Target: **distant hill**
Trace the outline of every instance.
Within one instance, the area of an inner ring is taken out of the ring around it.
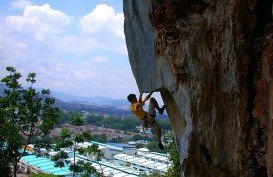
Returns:
[[[60,92],[56,92],[52,91],[52,96],[57,99],[56,100],[56,106],[57,106],[62,109],[69,111],[85,111],[104,114],[104,113],[116,116],[135,117],[129,109],[130,103],[125,99],[115,99],[104,97],[96,96],[98,97],[82,97],[65,94]],[[0,81],[0,95],[4,94],[4,89],[7,87],[2,83]],[[157,115],[158,120],[159,119],[163,118],[167,118],[167,115],[163,114],[165,115]],[[36,87],[37,91],[41,91],[41,89],[37,88]]]
[[[128,108],[129,106],[129,102],[125,99],[115,99],[104,97],[99,96],[93,97],[84,97],[76,96],[59,92],[52,91],[51,93],[53,97],[64,102],[74,103],[81,104],[101,105],[116,107],[120,107],[120,108],[124,107]],[[4,89],[7,87],[2,83],[0,81],[0,94],[1,96],[4,92]],[[37,88],[35,88],[39,91],[41,91],[43,89]]]
[[[129,102],[125,99],[115,99],[104,97],[99,96],[93,97],[83,97],[66,94],[59,92],[52,91],[52,96],[62,101],[67,102],[77,103],[86,104],[106,105],[117,107],[127,107],[129,106]]]
[[[135,117],[129,109],[119,109],[115,107],[110,106],[94,105],[84,104],[72,102],[65,102],[58,100],[56,100],[56,106],[63,110],[70,111],[86,111],[92,113],[97,113],[100,115],[108,114],[112,116],[125,117]]]

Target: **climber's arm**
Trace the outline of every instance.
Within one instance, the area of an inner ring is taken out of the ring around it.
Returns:
[[[149,98],[150,100],[150,98],[153,93],[154,92],[152,92],[148,94],[142,102],[144,104]]]
[[[142,97],[143,93],[141,92],[139,96],[138,103],[142,103]]]

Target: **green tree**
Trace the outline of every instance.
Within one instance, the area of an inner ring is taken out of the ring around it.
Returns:
[[[83,115],[81,113],[77,113],[77,112],[72,115],[73,116],[72,123],[73,125],[82,126],[84,123],[83,119]]]
[[[70,129],[66,128],[63,128],[60,133],[60,137],[65,140],[71,138],[71,133]]]
[[[90,115],[88,117],[87,115],[86,122],[89,124],[91,124],[95,126],[98,126],[116,129],[119,130],[123,130],[128,131],[128,130],[132,131],[136,131],[136,126],[140,125],[141,124],[139,120],[129,118],[125,119],[118,118],[112,117],[110,118],[98,117]]]
[[[98,119],[94,116],[92,115],[88,115],[86,119],[87,124],[91,124],[94,125],[100,120]]]
[[[10,176],[10,169],[9,164],[12,160],[12,158],[6,154],[4,150],[0,150],[0,176]],[[2,142],[3,140],[0,135],[0,147],[1,149],[5,149],[7,147],[5,147],[6,145]]]
[[[30,140],[30,144],[33,144],[46,148],[46,146],[48,146],[52,144],[53,144],[53,138],[52,138],[48,135],[46,135],[42,137],[34,137]]]
[[[151,151],[153,151],[161,153],[166,153],[166,150],[160,150],[158,146],[158,141],[152,141],[148,143],[147,148]]]
[[[55,167],[59,167],[61,168],[65,166],[65,159],[69,158],[68,157],[68,154],[62,150],[60,151],[55,155],[52,157],[52,160],[55,161]]]
[[[93,157],[92,161],[93,160],[97,161],[101,160],[101,159],[103,155],[99,149],[99,146],[96,144],[92,144],[92,145],[87,147],[86,152],[89,157]]]
[[[171,124],[169,120],[164,120],[160,119],[162,120],[158,120],[158,123],[162,126],[160,127],[164,130],[168,130],[171,131],[172,129],[172,128]]]
[[[59,120],[57,124],[58,127],[62,125],[63,124],[71,124],[72,122],[71,123],[72,120],[70,114],[70,112],[62,112],[60,116]]]
[[[44,89],[40,92],[38,92],[32,87],[36,82],[36,73],[29,73],[26,79],[26,81],[31,85],[27,88],[23,88],[19,82],[19,79],[23,76],[13,67],[7,67],[6,70],[10,73],[0,81],[7,85],[4,93],[0,98],[0,112],[1,116],[0,133],[0,140],[1,144],[0,148],[1,154],[5,154],[6,157],[0,157],[0,159],[5,158],[13,163],[13,175],[16,176],[17,164],[25,152],[27,146],[32,138],[36,136],[42,136],[48,134],[55,126],[58,120],[60,111],[57,107],[54,107],[55,99],[50,96],[50,91]],[[23,152],[19,152],[19,150],[22,146],[24,144]]]
[[[86,141],[90,141],[91,139],[91,133],[87,131],[79,133],[76,134],[72,136],[72,134],[71,130],[67,128],[63,128],[60,133],[61,142],[60,140],[56,145],[56,149],[57,149],[74,146],[73,147],[73,163],[74,164],[70,165],[70,170],[73,171],[73,176],[75,176],[77,172],[78,173],[82,172],[86,169],[83,168],[88,166],[88,165],[82,162],[80,162],[76,163],[76,159],[75,161],[76,155],[76,151],[79,151],[79,153],[82,153],[83,150],[82,149],[77,147],[77,144]],[[55,158],[53,158],[57,167],[62,167],[64,164],[66,158],[69,158],[65,156],[58,156]],[[82,126],[84,122],[81,120],[83,120],[80,116],[79,118],[79,114],[75,114],[73,117],[72,123],[75,125],[80,126]]]
[[[180,177],[181,175],[182,167],[180,163],[179,153],[175,143],[173,135],[171,133],[167,135],[167,142],[168,152],[170,155],[170,159],[173,163],[173,166],[168,169],[167,176],[170,177]]]
[[[100,175],[96,172],[96,170],[92,165],[90,162],[78,161],[76,165],[74,166],[70,166],[70,170],[72,171],[72,170],[76,172],[74,173],[81,173],[81,177],[89,177],[92,175],[90,174],[98,176]]]
[[[74,124],[74,125],[77,123],[71,121],[75,121],[74,119],[75,117],[79,117],[78,118],[83,120],[83,114],[81,112],[75,111],[70,111],[68,112],[62,112],[62,114],[60,116],[59,121],[57,125],[57,126],[61,126],[63,124]]]
[[[103,155],[101,151],[100,149],[99,151],[99,146],[96,144],[92,144],[90,147],[89,145],[85,151],[86,155],[88,156],[90,161],[97,161],[102,160],[100,159],[104,156]],[[102,172],[101,175],[100,174],[95,172],[95,174],[98,176],[103,176],[104,172],[103,173],[103,169],[100,163],[97,163],[100,165],[101,171]],[[92,171],[93,172],[94,174],[94,171]]]
[[[107,142],[107,138],[106,134],[102,133],[104,134],[98,135],[100,134],[96,134],[92,136],[92,140],[98,142],[102,143],[106,143]]]

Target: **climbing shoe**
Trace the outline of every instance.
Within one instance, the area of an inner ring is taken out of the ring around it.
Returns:
[[[164,150],[164,147],[161,141],[158,142],[158,147],[162,150]]]
[[[159,110],[159,112],[158,110],[159,114],[163,114],[164,111],[166,107],[165,106],[164,104]]]

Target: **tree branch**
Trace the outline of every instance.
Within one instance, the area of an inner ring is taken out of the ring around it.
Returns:
[[[24,150],[23,151],[20,156],[15,160],[18,162],[19,162],[19,161],[22,157],[26,151],[27,145],[29,144],[30,140],[32,137],[33,136],[29,136],[25,144]]]
[[[32,138],[34,131],[35,124],[32,124],[31,126],[29,135],[26,137],[28,137],[26,142],[25,145],[24,149],[20,156],[15,160],[17,161],[18,163],[20,159],[21,159],[25,152],[28,144],[29,144],[31,138]]]

